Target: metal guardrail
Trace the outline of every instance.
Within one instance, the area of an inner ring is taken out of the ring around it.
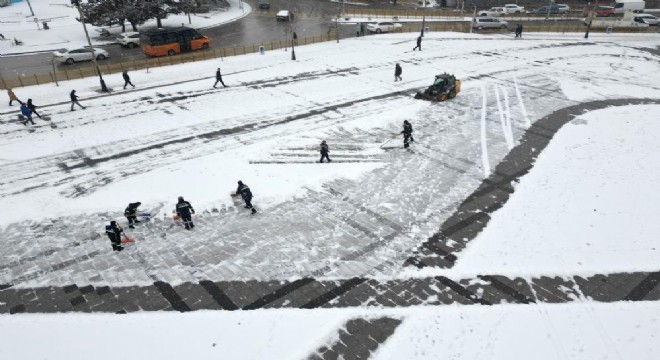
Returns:
[[[135,60],[110,64],[100,64],[99,67],[104,75],[118,73],[124,70],[135,70],[159,67],[233,56],[243,55],[258,52],[262,45],[266,51],[270,51],[290,47],[290,43],[281,40],[246,46],[215,49],[182,54],[169,57],[146,58],[141,60]],[[92,65],[88,67],[80,67],[75,69],[23,76],[12,78],[0,78],[0,88],[4,90],[14,88],[44,84],[59,81],[64,81],[97,76],[95,69]],[[587,28],[581,24],[571,24],[564,22],[549,22],[545,23],[525,23],[524,33],[533,32],[584,32]],[[456,21],[445,23],[426,23],[426,31],[437,32],[469,32],[471,23],[466,21]],[[336,33],[330,33],[317,36],[301,37],[297,39],[296,46],[300,46],[331,41],[336,41]],[[420,24],[402,24],[401,32],[415,33],[420,31]],[[650,28],[615,29],[616,32],[629,32],[633,33],[654,32]],[[506,33],[512,31],[508,29],[499,29],[495,30],[472,30],[476,33]]]

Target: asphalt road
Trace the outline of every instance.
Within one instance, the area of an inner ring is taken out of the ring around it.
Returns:
[[[253,12],[243,18],[227,24],[200,30],[202,33],[210,38],[212,43],[212,48],[238,47],[264,44],[287,39],[287,29],[295,31],[299,37],[326,35],[334,25],[333,20],[340,9],[339,4],[323,0],[272,0],[270,12],[259,10],[257,0],[246,1],[253,8]],[[27,76],[40,73],[47,73],[53,70],[52,55],[50,52],[17,56],[5,56],[0,63],[0,76],[4,77]],[[121,62],[142,59],[146,57],[139,48],[133,49],[123,48],[117,44],[99,46],[110,53],[110,58],[101,62],[101,64]],[[274,12],[282,9],[290,10],[297,15],[292,23],[284,22],[277,22],[274,17]],[[351,37],[355,36],[355,25],[340,25],[340,38]],[[58,70],[73,70],[79,67],[87,67],[92,66],[91,62],[85,62],[72,65],[54,64]],[[391,6],[375,4],[379,7],[389,7]],[[346,10],[350,9],[350,5],[346,5]],[[397,9],[405,9],[402,5]],[[94,40],[103,40],[98,38]]]
[[[212,47],[216,48],[248,46],[286,39],[288,26],[300,37],[326,35],[332,25],[332,20],[338,9],[337,4],[322,0],[276,0],[272,1],[271,11],[259,11],[256,0],[245,1],[253,7],[253,12],[247,16],[231,23],[201,30],[202,33],[211,39]],[[19,56],[5,56],[0,63],[0,73],[3,77],[24,76],[52,71],[53,67],[51,53],[39,53]],[[99,46],[110,53],[110,58],[101,62],[101,64],[121,62],[146,58],[140,48],[132,49],[124,48],[116,44]],[[287,9],[298,15],[292,23],[276,21],[273,12],[280,9]],[[71,70],[80,67],[92,66],[91,61],[72,65],[54,64],[58,70]],[[340,26],[340,37],[353,36],[354,26]],[[104,40],[97,37],[95,40]]]

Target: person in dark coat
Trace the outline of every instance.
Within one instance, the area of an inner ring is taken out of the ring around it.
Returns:
[[[75,103],[83,109],[85,109],[85,107],[81,105],[78,101],[78,97],[76,94],[76,90],[72,90],[70,94],[71,106],[71,111],[75,111],[74,108]]]
[[[364,23],[360,23],[360,35],[363,36],[364,36]]]
[[[399,63],[396,63],[395,68],[395,82],[398,81],[402,80],[401,76],[402,72],[402,69]]]
[[[17,101],[20,103],[19,99],[17,97],[13,91],[12,89],[7,89],[7,91],[9,98],[9,105],[12,106],[13,106],[13,101]]]
[[[404,136],[404,148],[408,148],[410,142],[414,142],[413,136],[412,135],[413,129],[411,124],[406,120],[404,120],[403,127],[403,131],[401,132]]]
[[[191,214],[196,214],[192,206],[189,202],[184,200],[184,199],[181,195],[178,199],[178,202],[176,206],[176,213],[183,219],[184,225],[187,230],[191,230],[194,226],[192,219]]]
[[[134,88],[135,87],[130,80],[130,78],[127,72],[127,70],[124,70],[122,74],[123,80],[124,78],[125,83],[123,88],[126,89],[127,85],[131,84],[130,85]]]
[[[123,250],[123,246],[121,245],[121,241],[123,230],[119,225],[117,225],[116,221],[111,221],[110,224],[106,226],[106,233],[110,240],[112,245],[113,251],[119,251]]]
[[[328,155],[329,153],[329,148],[325,140],[323,140],[320,145],[320,151],[321,157],[319,162],[322,163],[324,158],[327,159],[328,162],[331,162],[331,160]]]
[[[129,228],[133,229],[135,223],[140,223],[140,222],[137,218],[137,209],[141,204],[141,202],[137,202],[133,203],[129,203],[129,204],[125,210],[124,214],[127,219],[129,224]]]
[[[413,51],[417,50],[415,49],[420,49],[418,50],[422,51],[421,46],[422,38],[421,34],[420,37],[419,35],[416,41],[416,47],[413,48]]]
[[[245,208],[250,209],[252,210],[252,214],[256,214],[257,212],[256,210],[251,203],[252,198],[253,196],[249,187],[240,181],[238,181],[238,186],[236,191],[235,194],[240,194],[242,198],[245,202]]]
[[[518,37],[521,38],[522,38],[523,29],[523,25],[521,24],[519,24],[518,27]]]
[[[224,86],[222,87],[227,87],[224,83],[222,79],[221,71],[220,68],[217,68],[216,75],[216,81],[213,87],[216,88],[216,86],[218,83],[218,82],[222,84]]]
[[[36,104],[35,106],[32,102],[32,99],[28,99],[27,106],[31,113],[36,114],[41,120],[41,117],[36,110]]]
[[[27,125],[28,121],[33,125],[35,125],[35,124],[32,119],[31,113],[29,109],[26,104],[22,103],[21,104],[21,108],[20,106],[21,113],[25,119],[23,123],[25,125]]]

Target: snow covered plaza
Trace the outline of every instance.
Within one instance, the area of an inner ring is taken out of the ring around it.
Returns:
[[[2,91],[0,154],[0,359],[70,359],[91,353],[94,359],[613,359],[657,360],[660,356],[660,224],[658,217],[660,166],[660,37],[655,34],[591,34],[526,34],[520,41],[503,34],[426,33],[422,51],[412,51],[417,35],[403,33],[355,38],[296,48],[297,62],[284,50],[129,72],[136,87],[122,90],[121,74],[105,76],[112,93],[101,95],[97,78],[13,89],[20,99],[32,98],[48,121],[35,118],[36,126],[25,126],[16,120],[18,107],[6,107],[6,91]],[[445,71],[463,81],[458,97],[438,104],[412,98]],[[114,253],[103,230],[110,220],[117,220],[136,241]],[[194,205],[195,228],[189,232],[171,218],[178,195]],[[139,201],[153,217],[130,230],[122,213],[127,204]],[[240,179],[251,187],[256,216],[230,197]],[[412,122],[415,142],[405,151],[400,135],[403,119]],[[75,88],[84,108],[71,112],[67,94]],[[331,163],[318,163],[321,139],[329,143]],[[228,87],[212,89],[218,66]],[[403,81],[394,82],[395,63],[403,67]]]

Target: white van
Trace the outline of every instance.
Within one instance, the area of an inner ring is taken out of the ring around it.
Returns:
[[[638,13],[643,11],[645,8],[645,1],[641,0],[616,0],[613,6],[615,13],[620,14],[630,11]]]

